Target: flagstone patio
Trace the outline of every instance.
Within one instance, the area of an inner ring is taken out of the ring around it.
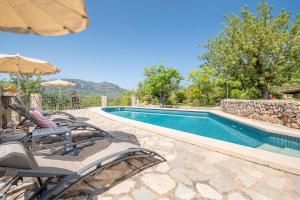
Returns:
[[[230,156],[169,138],[164,137],[159,135],[108,119],[88,109],[82,109],[69,112],[76,115],[89,118],[88,122],[92,123],[117,136],[127,139],[131,139],[128,134],[135,136],[142,147],[151,149],[163,155],[168,161],[155,167],[147,170],[117,185],[101,195],[92,197],[77,197],[72,199],[118,200],[169,200],[178,199],[189,200],[193,199],[238,200],[300,200],[300,176],[294,175],[250,162]]]

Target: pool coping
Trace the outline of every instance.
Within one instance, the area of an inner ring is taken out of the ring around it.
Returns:
[[[192,134],[192,133],[185,132],[163,127],[129,119],[114,115],[104,111],[99,107],[90,108],[90,110],[99,114],[106,118],[116,121],[141,129],[145,130],[170,138],[182,141],[191,144],[209,149],[215,151],[233,156],[245,160],[257,163],[262,165],[281,170],[287,172],[295,174],[300,175],[300,158],[293,157],[264,150],[244,146],[215,139],[210,138]],[[221,116],[227,118],[227,113],[222,113],[222,111],[212,110],[194,110],[201,112],[210,112]],[[252,126],[259,128],[256,124],[252,124],[248,121],[246,122],[240,122]],[[177,109],[166,109],[169,110],[178,110],[189,111],[191,110]],[[272,132],[274,131],[265,127],[264,130]],[[136,107],[130,107],[135,108],[151,109],[152,108]],[[125,106],[114,106],[117,107],[127,107]],[[281,135],[285,133],[280,132]],[[239,122],[239,120],[235,120]]]

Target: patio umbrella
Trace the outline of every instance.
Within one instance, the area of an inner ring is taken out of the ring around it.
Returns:
[[[33,33],[37,35],[48,36],[54,36],[63,35],[71,33],[77,33],[82,31],[87,28],[89,23],[84,0],[0,0],[0,10],[1,14],[0,23],[0,30],[2,31],[13,32],[21,34],[26,34]]]
[[[18,85],[18,89],[19,95],[21,94],[20,87],[20,81],[19,76],[22,75],[30,76],[37,75],[45,75],[54,74],[60,72],[60,69],[53,65],[45,61],[37,59],[22,56],[18,55],[14,55],[0,54],[0,73],[4,73],[13,74],[17,75]]]
[[[59,80],[50,81],[41,83],[42,86],[53,87],[58,87],[59,89],[59,96],[60,94],[62,98],[61,88],[63,87],[67,88],[68,87],[72,87],[76,85],[75,83],[70,82],[62,80],[59,79]],[[61,103],[60,101],[59,104]]]
[[[59,79],[59,80],[50,81],[41,83],[42,86],[55,87],[72,87],[76,85],[75,83],[70,82],[62,80]]]

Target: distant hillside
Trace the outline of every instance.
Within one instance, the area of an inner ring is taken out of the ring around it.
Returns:
[[[105,95],[109,97],[110,98],[114,98],[119,96],[126,90],[122,88],[115,84],[107,82],[102,82],[98,83],[90,81],[87,81],[79,79],[61,79],[63,80],[75,83],[77,85],[76,86],[69,88],[62,88],[62,91],[66,92],[70,92],[75,91],[81,94],[82,95],[89,95],[96,94]],[[52,90],[52,88],[48,88],[48,90]]]

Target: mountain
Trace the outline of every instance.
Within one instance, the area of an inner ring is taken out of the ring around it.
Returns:
[[[122,88],[115,84],[107,82],[100,82],[98,83],[90,81],[87,81],[79,79],[61,79],[63,80],[75,83],[76,84],[74,87],[66,88],[61,88],[61,91],[71,93],[69,92],[75,91],[81,94],[82,95],[91,95],[96,94],[105,95],[111,98],[119,97],[122,93],[126,91],[126,90]],[[49,88],[48,90],[53,90]]]

